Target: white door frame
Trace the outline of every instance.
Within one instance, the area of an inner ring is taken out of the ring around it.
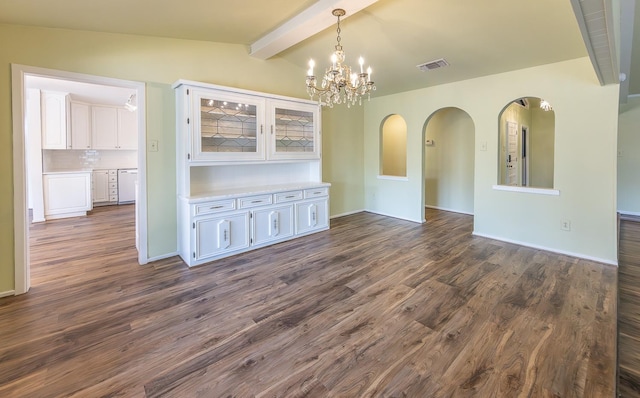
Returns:
[[[136,223],[139,235],[138,260],[140,264],[148,264],[147,237],[147,205],[146,182],[146,130],[145,83],[69,72],[15,64],[11,64],[12,76],[12,105],[13,139],[14,237],[14,262],[15,272],[14,291],[16,295],[26,293],[30,287],[30,272],[28,215],[26,173],[25,139],[24,118],[25,94],[24,81],[25,75],[30,75],[56,78],[80,82],[107,85],[132,89],[136,89],[136,97],[138,108],[138,200],[136,204],[138,208]]]

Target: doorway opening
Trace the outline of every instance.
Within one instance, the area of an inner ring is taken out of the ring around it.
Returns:
[[[30,260],[29,229],[30,221],[29,208],[33,209],[33,216],[46,218],[44,209],[39,207],[36,214],[37,201],[45,202],[46,192],[38,191],[38,186],[44,191],[46,168],[85,168],[79,175],[91,178],[91,162],[100,161],[96,148],[75,148],[85,159],[76,159],[78,154],[72,154],[73,148],[59,147],[51,153],[42,153],[56,146],[55,140],[46,143],[44,150],[40,138],[47,135],[36,129],[39,134],[30,136],[30,127],[38,123],[46,128],[48,122],[66,124],[59,137],[71,139],[71,130],[65,127],[79,121],[70,119],[70,113],[55,112],[43,123],[38,119],[42,117],[40,92],[45,91],[58,94],[52,96],[55,110],[56,103],[63,107],[71,107],[70,97],[61,94],[69,94],[67,88],[80,91],[79,87],[101,87],[105,90],[120,95],[127,93],[128,97],[115,103],[97,104],[95,108],[113,108],[116,114],[115,127],[124,129],[124,123],[130,123],[134,136],[126,145],[129,169],[135,167],[138,176],[135,191],[135,221],[139,264],[147,264],[146,197],[146,165],[145,150],[146,146],[145,105],[145,83],[13,64],[12,69],[13,146],[14,164],[14,227],[15,295],[26,293],[30,286]],[[90,110],[93,100],[76,91],[74,104],[89,107],[86,114],[87,118],[81,118],[79,123],[89,128],[92,114]],[[120,107],[126,109],[125,105],[131,102],[130,98],[135,98],[135,116],[128,111],[120,112]],[[115,153],[104,154],[110,166],[119,157]],[[53,84],[52,86],[38,88],[34,82]],[[63,189],[71,181],[66,179],[59,187]],[[96,102],[109,102],[108,95]],[[40,114],[33,118],[33,109],[37,109]],[[92,206],[91,191],[87,199]],[[58,213],[49,211],[53,219]],[[62,195],[62,202],[66,201],[69,197]],[[131,151],[132,145],[136,146],[135,154]],[[32,97],[37,92],[37,101]],[[76,137],[76,143],[83,141]],[[28,161],[35,158],[34,163]],[[102,120],[99,125],[104,126]]]
[[[475,137],[475,126],[469,114],[458,108],[451,107],[441,109],[433,113],[426,121],[423,130],[424,153],[423,158],[423,198],[424,207],[472,215],[474,210]]]

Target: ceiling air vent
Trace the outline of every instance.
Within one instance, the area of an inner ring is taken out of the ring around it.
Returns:
[[[422,71],[426,71],[444,67],[449,65],[449,64],[444,58],[440,58],[442,59],[439,59],[428,62],[418,65],[416,67]]]

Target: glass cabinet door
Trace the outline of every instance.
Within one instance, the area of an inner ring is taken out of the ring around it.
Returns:
[[[264,125],[263,121],[264,107],[264,100],[255,97],[194,90],[192,103],[194,119],[194,132],[193,136],[194,154],[194,160],[259,160],[264,159]]]
[[[271,133],[269,159],[316,159],[320,157],[319,138],[319,113],[317,105],[298,103],[289,103],[282,101],[270,101]]]

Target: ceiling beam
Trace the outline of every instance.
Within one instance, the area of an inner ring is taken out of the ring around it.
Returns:
[[[250,55],[260,59],[267,59],[304,40],[337,23],[336,17],[332,15],[332,10],[336,8],[341,8],[345,10],[346,14],[342,19],[354,14],[359,11],[378,1],[379,0],[319,0],[319,1],[286,22],[271,32],[254,42],[250,47]]]
[[[620,0],[620,12],[621,16],[620,25],[620,103],[626,103],[629,95],[629,91],[631,67],[631,62],[634,26],[635,4],[635,0]]]
[[[620,79],[620,70],[618,64],[618,51],[616,47],[613,5],[611,0],[571,0],[571,2],[585,45],[593,66],[601,85],[618,84]]]

